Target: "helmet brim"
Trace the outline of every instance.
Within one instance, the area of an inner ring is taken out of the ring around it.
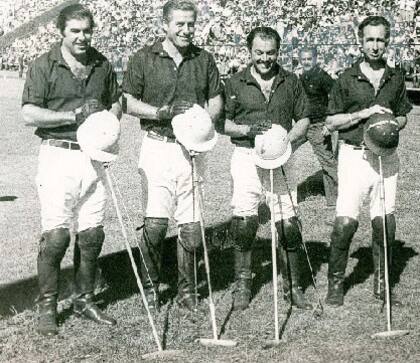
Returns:
[[[258,154],[254,147],[253,153],[254,161],[257,166],[263,169],[275,169],[280,167],[286,163],[289,159],[292,153],[292,147],[290,142],[288,142],[285,152],[279,157],[274,159],[262,159]]]
[[[372,140],[367,132],[365,132],[364,135],[364,142],[368,149],[374,154],[378,156],[389,156],[395,153],[398,145],[394,147],[390,148],[384,148],[379,146]]]

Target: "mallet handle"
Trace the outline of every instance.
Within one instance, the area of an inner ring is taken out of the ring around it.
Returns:
[[[214,303],[213,301],[211,284],[210,269],[207,246],[206,242],[204,225],[203,212],[202,214],[203,208],[203,204],[200,191],[194,188],[193,194],[197,193],[196,197],[198,201],[198,212],[201,234],[202,241],[203,245],[203,250],[205,266],[206,273],[208,286],[208,290],[209,296],[208,295],[209,303],[209,307],[211,318],[213,334],[213,337],[216,341],[218,338],[215,309]],[[195,156],[190,157],[192,160],[193,170],[196,170],[196,161]]]
[[[386,216],[385,195],[385,191],[383,171],[382,162],[382,157],[378,156],[379,161],[380,181],[380,193],[382,208],[382,221],[383,233],[384,255],[385,295],[386,300],[387,322],[387,330],[390,331],[392,330],[392,322],[391,307],[390,294],[389,277],[388,254],[387,230],[386,225]]]
[[[125,243],[125,247],[128,253],[133,271],[135,275],[137,284],[140,291],[141,297],[147,313],[150,325],[151,325],[154,338],[159,351],[163,350],[161,345],[155,325],[147,303],[147,300],[144,291],[144,289],[137,271],[137,266],[133,257],[131,247],[128,240],[128,235],[125,227],[123,221],[122,215],[120,210],[115,192],[113,185],[108,168],[105,168],[105,172],[108,183],[115,208],[118,219],[120,224],[122,233],[124,237]]]
[[[271,232],[272,260],[273,284],[274,306],[275,340],[279,340],[279,332],[278,309],[278,283],[277,278],[278,280],[277,271],[277,239],[275,223],[274,206],[274,175],[273,169],[270,169],[270,177],[271,199],[270,203],[271,225]]]

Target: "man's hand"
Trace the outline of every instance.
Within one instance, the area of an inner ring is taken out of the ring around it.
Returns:
[[[74,110],[75,114],[76,122],[79,125],[83,123],[86,119],[89,116],[94,113],[99,112],[105,110],[105,107],[99,100],[95,99],[88,99],[81,107],[77,108]]]
[[[194,105],[193,103],[186,101],[178,101],[169,105],[165,105],[161,107],[157,110],[157,118],[160,120],[170,120],[174,117],[180,114],[184,113]]]
[[[358,112],[358,116],[362,119],[366,119],[373,115],[374,114],[378,113],[379,114],[390,113],[390,114],[394,113],[390,109],[380,105],[374,105],[366,109],[364,109]]]
[[[260,120],[249,126],[249,129],[246,135],[248,137],[253,139],[254,138],[258,135],[260,135],[264,132],[270,129],[273,123],[269,120]]]

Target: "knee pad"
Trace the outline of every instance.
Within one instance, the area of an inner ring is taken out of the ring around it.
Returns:
[[[70,231],[66,228],[57,228],[59,229],[50,230],[43,233],[40,240],[39,245],[39,258],[48,261],[52,264],[60,263],[63,258],[68,247],[70,243]]]
[[[336,217],[333,229],[331,236],[331,240],[335,247],[344,250],[348,249],[350,245],[352,239],[358,227],[358,221],[352,218],[348,217],[344,217],[340,216],[341,217]]]
[[[293,252],[297,250],[301,246],[302,242],[301,228],[300,223],[297,217],[293,217],[286,220],[283,220],[276,222],[276,227],[279,237],[279,241],[283,248],[287,251]]]
[[[151,218],[147,217],[144,221],[143,233],[143,237],[141,240],[141,245],[156,247],[163,241],[166,235],[168,227],[168,218]]]
[[[250,250],[255,239],[257,231],[259,225],[258,220],[258,216],[251,216],[243,217],[233,216],[231,221],[230,230],[231,237],[233,241],[235,249],[239,251],[245,252]]]
[[[181,246],[187,251],[192,253],[196,249],[200,247],[202,243],[201,231],[200,222],[191,222],[193,223],[188,223],[180,225],[179,227],[178,240]]]
[[[103,230],[103,226],[98,226],[96,227],[90,228],[86,230],[79,232],[77,238],[77,244],[80,250],[80,254],[95,261],[100,254],[105,237],[104,231]]]

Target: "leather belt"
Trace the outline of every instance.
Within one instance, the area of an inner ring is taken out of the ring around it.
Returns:
[[[152,139],[161,141],[165,142],[174,143],[176,142],[176,139],[172,137],[163,136],[153,131],[148,131],[146,136]]]
[[[349,146],[355,150],[369,150],[369,148],[365,145],[364,144],[356,145],[349,143],[344,140],[340,140],[342,144],[344,144],[348,146]]]
[[[44,139],[43,141],[42,139],[42,144],[51,146],[58,147],[71,150],[80,150],[80,146],[78,143],[70,141],[53,139]]]

